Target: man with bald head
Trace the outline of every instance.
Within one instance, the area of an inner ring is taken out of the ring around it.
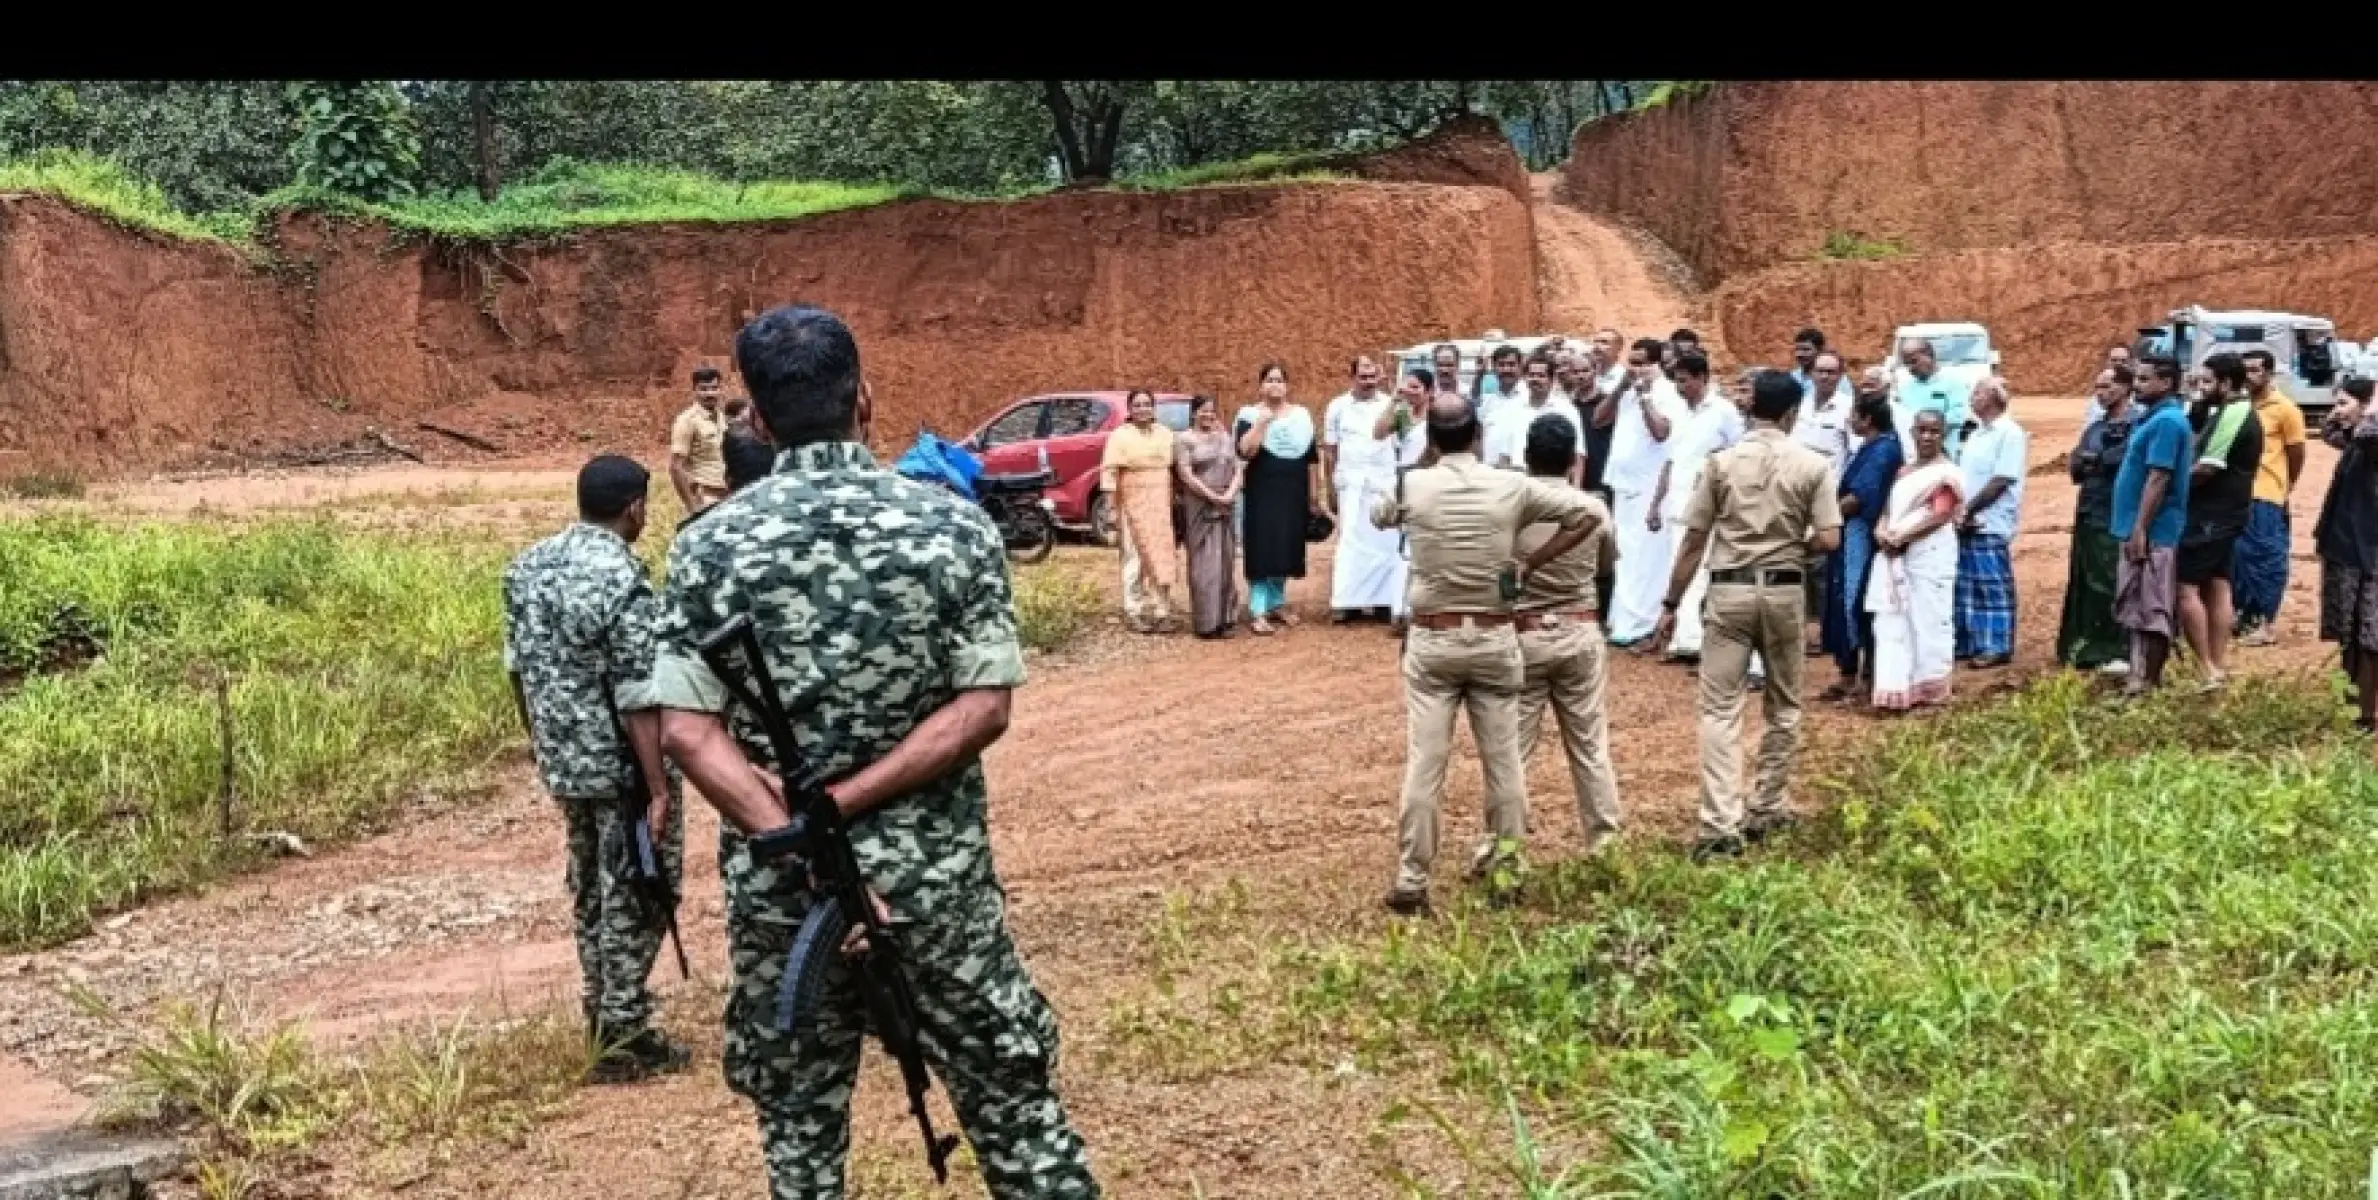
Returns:
[[[1381,497],[1371,513],[1377,527],[1404,529],[1410,546],[1409,633],[1403,664],[1410,741],[1400,814],[1400,865],[1386,905],[1399,915],[1426,911],[1430,867],[1439,841],[1439,810],[1457,709],[1466,708],[1485,776],[1487,838],[1473,860],[1472,877],[1490,879],[1495,900],[1513,897],[1528,806],[1517,722],[1527,672],[1512,610],[1531,574],[1598,532],[1602,509],[1585,491],[1518,472],[1495,469],[1480,460],[1483,430],[1475,407],[1460,397],[1439,394],[1428,408],[1427,436],[1437,461],[1408,471],[1401,494]],[[1559,529],[1523,558],[1513,556],[1519,531],[1538,523],[1555,524]]]

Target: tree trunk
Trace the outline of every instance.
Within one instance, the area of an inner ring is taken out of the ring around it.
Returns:
[[[1085,178],[1103,182],[1113,177],[1125,105],[1123,97],[1117,92],[1103,92],[1092,110],[1093,127],[1087,160],[1083,164]]]
[[[1075,122],[1076,114],[1072,100],[1061,81],[1044,81],[1042,99],[1051,116],[1055,128],[1062,171],[1066,180],[1071,183],[1081,177],[1084,153]]]
[[[1061,165],[1068,183],[1102,183],[1112,177],[1126,105],[1122,92],[1103,83],[1090,84],[1084,103],[1078,106],[1063,81],[1043,81],[1043,103],[1050,113],[1057,137]]]
[[[492,99],[493,83],[481,80],[470,83],[469,102],[476,152],[478,189],[484,201],[492,204],[498,199],[502,180],[497,150],[496,127]]]

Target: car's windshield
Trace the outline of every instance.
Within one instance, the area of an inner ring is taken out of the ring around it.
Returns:
[[[1898,356],[1903,363],[1907,350],[1916,342],[1928,342],[1932,348],[1937,362],[1942,365],[1972,365],[1987,366],[1989,349],[1987,336],[1982,334],[1945,334],[1920,338],[1914,337],[1901,337],[1898,346]]]
[[[1191,405],[1186,401],[1165,401],[1157,403],[1157,418],[1159,423],[1176,432],[1186,431],[1190,424]]]

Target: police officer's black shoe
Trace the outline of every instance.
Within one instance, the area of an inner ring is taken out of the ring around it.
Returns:
[[[1740,836],[1727,835],[1718,837],[1703,837],[1696,842],[1691,852],[1691,859],[1695,864],[1704,863],[1720,857],[1738,857],[1745,851],[1745,843]]]
[[[1396,888],[1389,892],[1384,903],[1389,911],[1400,916],[1424,915],[1429,912],[1429,901],[1425,890],[1411,890]]]
[[[1787,811],[1752,815],[1743,823],[1742,834],[1748,842],[1759,843],[1770,835],[1784,830],[1797,823],[1797,816]]]

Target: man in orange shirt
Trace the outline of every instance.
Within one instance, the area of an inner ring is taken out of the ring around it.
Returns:
[[[2239,537],[2232,571],[2237,617],[2237,641],[2240,646],[2269,646],[2276,642],[2275,621],[2286,591],[2292,530],[2289,506],[2292,490],[2303,472],[2308,434],[2304,413],[2277,384],[2274,355],[2259,349],[2243,353],[2253,411],[2263,431],[2262,449],[2244,533]]]

